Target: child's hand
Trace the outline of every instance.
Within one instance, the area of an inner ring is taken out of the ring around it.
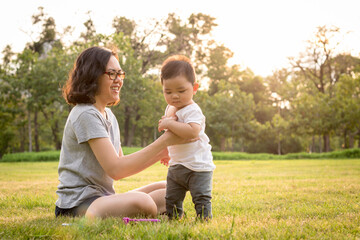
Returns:
[[[160,163],[166,166],[170,165],[169,164],[170,159],[168,150],[169,149],[165,148],[160,152],[159,151],[158,156],[160,160]]]
[[[162,158],[160,161],[160,163],[166,166],[169,166],[170,157],[164,157],[166,158]]]
[[[167,117],[163,116],[159,121],[158,126],[158,131],[160,132],[166,129],[168,129],[169,124],[173,121],[176,121],[177,119],[177,117]]]
[[[176,116],[176,113],[178,109],[175,107],[171,105],[168,105],[165,116],[167,117],[171,117]]]

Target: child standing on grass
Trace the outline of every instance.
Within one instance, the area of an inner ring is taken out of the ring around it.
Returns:
[[[181,218],[183,215],[183,201],[187,191],[190,191],[195,208],[197,217],[208,219],[212,217],[211,201],[212,179],[212,175],[215,168],[208,137],[205,133],[205,118],[199,106],[193,101],[193,97],[199,86],[195,79],[195,72],[190,60],[186,57],[181,55],[178,55],[167,58],[164,62],[161,69],[161,82],[163,86],[163,94],[168,105],[165,111],[165,115],[159,122],[158,131],[168,130],[182,138],[199,138],[199,140],[189,143],[176,145],[168,147],[170,159],[167,178],[166,193],[166,211],[170,219],[174,218]]]

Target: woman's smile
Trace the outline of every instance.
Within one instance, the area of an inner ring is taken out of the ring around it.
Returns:
[[[112,90],[116,93],[119,93],[121,88],[121,86],[117,86],[119,85],[115,86],[112,86],[111,89]]]

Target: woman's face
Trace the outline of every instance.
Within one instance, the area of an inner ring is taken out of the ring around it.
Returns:
[[[100,78],[99,81],[98,89],[97,93],[95,97],[96,103],[106,106],[110,104],[118,101],[120,97],[119,95],[121,88],[123,84],[123,80],[118,76],[115,80],[111,80],[109,76],[109,75],[104,73]],[[108,63],[106,67],[106,72],[119,72],[121,69],[118,60],[113,56],[111,56]]]

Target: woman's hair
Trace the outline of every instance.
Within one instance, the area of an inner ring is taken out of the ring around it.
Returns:
[[[63,96],[67,102],[67,103],[75,105],[81,103],[95,103],[95,96],[97,92],[98,88],[98,83],[99,79],[104,73],[111,56],[114,56],[118,59],[116,52],[102,47],[98,47],[94,46],[96,47],[91,47],[85,50],[80,54],[75,62],[74,67],[70,72],[69,77],[66,84],[63,88]]]
[[[175,56],[171,56],[165,60],[162,66],[161,71],[161,82],[162,84],[164,80],[172,78],[179,76],[184,76],[190,83],[194,84],[195,82],[195,73],[194,68],[190,60],[190,59],[185,56],[181,55],[173,55]]]

